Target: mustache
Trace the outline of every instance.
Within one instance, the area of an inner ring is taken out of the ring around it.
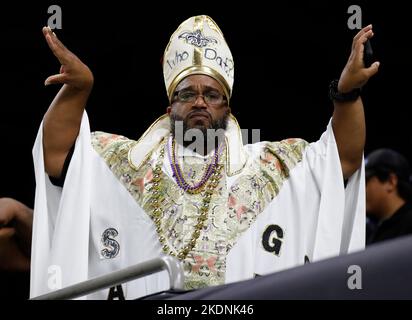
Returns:
[[[196,115],[200,115],[208,117],[211,122],[212,122],[212,117],[210,113],[206,111],[202,111],[194,110],[190,112],[189,112],[187,116],[186,115],[186,119],[188,119],[193,116]]]

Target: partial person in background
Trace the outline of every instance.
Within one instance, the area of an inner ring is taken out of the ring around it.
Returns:
[[[10,198],[0,198],[0,271],[30,271],[30,265],[31,237],[32,231],[33,210],[17,200]]]
[[[29,298],[30,272],[30,259],[33,210],[17,200],[10,198],[0,198],[0,289],[0,300],[23,300]]]
[[[412,187],[410,183],[410,176],[411,172],[409,163],[403,155],[391,149],[379,149],[374,151],[367,157],[365,174],[366,176],[366,207],[368,218],[366,240],[367,244],[370,244],[405,235],[412,234]]]

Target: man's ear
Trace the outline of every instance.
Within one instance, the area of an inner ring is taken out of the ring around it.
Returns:
[[[391,190],[397,190],[398,182],[398,178],[396,174],[392,173],[389,174],[388,182],[390,186]]]
[[[171,106],[168,106],[166,109],[167,114],[170,115],[172,108]]]

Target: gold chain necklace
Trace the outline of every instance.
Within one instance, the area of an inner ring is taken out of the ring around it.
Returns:
[[[150,204],[150,209],[152,213],[151,217],[156,227],[156,231],[158,235],[160,243],[161,243],[163,252],[169,255],[174,256],[181,260],[185,259],[189,253],[195,246],[206,221],[208,217],[209,208],[212,196],[219,183],[220,177],[220,173],[223,167],[221,164],[217,164],[215,170],[211,176],[211,179],[206,186],[200,209],[199,208],[200,213],[197,219],[197,223],[190,239],[187,245],[186,245],[179,251],[174,248],[173,249],[166,243],[166,239],[161,224],[163,211],[162,213],[161,205],[164,199],[160,184],[163,175],[162,168],[165,153],[166,143],[164,143],[160,150],[160,154],[155,166],[152,182],[152,186],[148,189],[151,193]]]

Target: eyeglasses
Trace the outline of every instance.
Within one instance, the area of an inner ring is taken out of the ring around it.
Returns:
[[[224,100],[225,102],[227,98],[220,93],[215,91],[208,91],[202,94],[198,94],[197,92],[188,90],[181,90],[175,92],[174,96],[177,97],[177,100],[183,103],[192,103],[196,101],[199,96],[201,96],[208,105],[219,105],[223,104]]]

